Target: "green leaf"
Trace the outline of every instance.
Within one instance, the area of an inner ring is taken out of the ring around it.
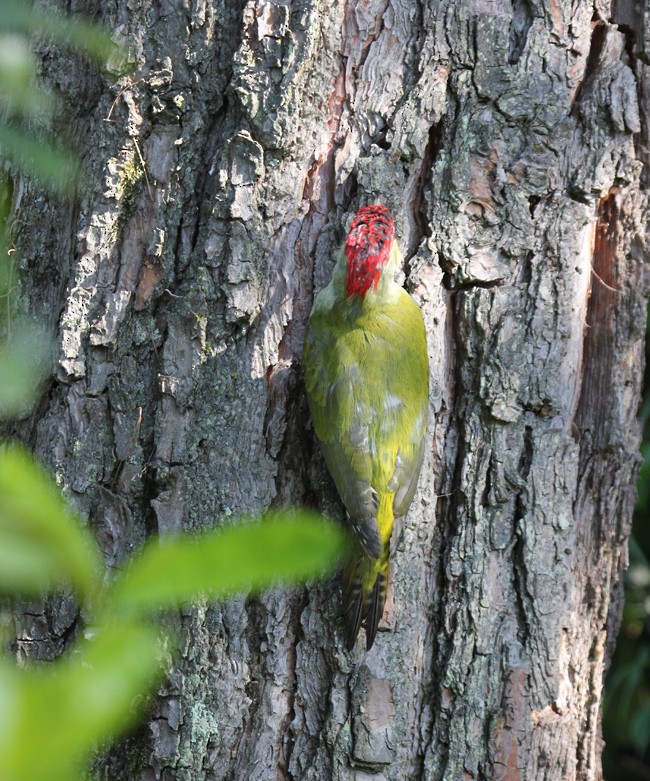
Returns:
[[[160,656],[158,633],[148,624],[134,624],[122,622],[119,626],[108,626],[99,631],[94,638],[82,642],[80,652],[41,669],[20,670],[0,662],[0,778],[4,781],[65,781],[80,776],[81,764],[100,743],[119,734],[135,722],[141,708],[142,698],[159,676]]]
[[[29,137],[23,129],[7,125],[0,125],[0,154],[18,166],[22,172],[32,175],[42,183],[62,192],[67,193],[73,192],[79,183],[81,168],[76,156],[71,153],[56,149],[46,141]]]
[[[344,534],[340,528],[310,513],[297,511],[274,515],[260,522],[253,522],[218,530],[191,538],[168,538],[149,544],[115,584],[114,602],[118,607],[141,610],[167,607],[190,601],[204,594],[212,598],[226,596],[239,591],[258,590],[279,581],[301,581],[323,574],[335,566],[344,547]]]
[[[56,485],[23,449],[13,445],[0,448],[0,591],[36,595],[59,584],[70,584],[83,594],[92,594],[99,585],[100,559],[98,549],[91,535],[68,510]]]
[[[32,116],[43,115],[52,111],[54,107],[54,100],[53,95],[36,86],[36,61],[30,46],[29,40],[26,36],[13,33],[5,34],[0,33],[0,96],[6,116],[16,113],[20,113]]]
[[[643,755],[650,744],[650,702],[646,702],[636,710],[630,724],[630,735],[632,744],[639,755]]]
[[[99,62],[104,62],[117,48],[110,35],[98,25],[84,20],[36,9],[23,0],[0,0],[0,27],[5,30],[30,34],[39,33],[49,37],[80,52],[88,54]]]
[[[34,402],[40,384],[51,372],[51,342],[43,329],[21,321],[12,324],[12,336],[10,340],[0,344],[0,420],[17,417],[29,413]],[[10,302],[6,302],[7,309],[11,306]]]

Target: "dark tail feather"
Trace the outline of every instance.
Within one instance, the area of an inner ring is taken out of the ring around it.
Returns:
[[[386,564],[378,574],[373,588],[367,603],[364,607],[364,621],[366,629],[366,647],[368,651],[371,649],[375,639],[379,622],[383,614],[386,598],[387,588],[388,560]]]
[[[361,626],[362,616],[363,599],[361,577],[361,572],[359,568],[351,569],[346,570],[343,591],[343,602],[344,616],[346,627],[346,633],[347,647],[350,652],[354,648],[355,642]]]
[[[363,585],[364,574],[367,578],[368,570],[376,568],[376,562],[368,558],[363,551],[352,557],[345,568],[343,582],[343,611],[346,628],[346,638],[348,650],[352,650],[361,627],[365,625],[366,633],[366,646],[369,651],[375,640],[379,622],[382,616],[386,598],[389,561],[387,550],[384,560],[381,564],[381,568],[371,589],[364,590]]]

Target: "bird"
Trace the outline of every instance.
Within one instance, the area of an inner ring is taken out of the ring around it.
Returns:
[[[428,417],[428,356],[425,325],[418,305],[393,278],[401,263],[401,254],[395,236],[395,220],[386,206],[377,203],[358,209],[338,256],[331,281],[314,299],[304,339],[303,362],[307,401],[322,455],[345,507],[352,531],[353,543],[344,566],[341,589],[347,648],[353,650],[362,625],[365,630],[367,651],[372,648],[385,606],[391,550],[391,538],[396,529],[395,520],[405,515],[413,499],[423,461]]]

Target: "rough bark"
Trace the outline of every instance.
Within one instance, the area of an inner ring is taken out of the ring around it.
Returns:
[[[392,209],[405,256],[405,285],[421,305],[427,323],[432,374],[429,442],[420,487],[395,555],[387,614],[373,651],[345,653],[339,626],[336,582],[188,610],[179,620],[184,631],[181,653],[151,708],[148,727],[104,760],[105,778],[175,779],[534,780],[600,780],[602,677],[617,627],[638,456],[637,408],[642,374],[648,205],[648,25],[642,13],[621,2],[554,0],[346,0],[198,0],[191,2],[80,2],[72,10],[97,13],[129,48],[137,73],[115,80],[41,42],[44,75],[62,92],[66,110],[59,119],[86,161],[89,186],[79,203],[65,204],[24,183],[14,225],[26,301],[57,333],[56,373],[35,414],[17,424],[15,433],[33,446],[94,530],[113,569],[150,534],[202,528],[235,515],[293,503],[313,505],[340,517],[343,513],[313,441],[300,374],[301,343],[313,293],[328,281],[347,220],[359,205],[379,199]],[[49,659],[63,650],[76,628],[76,608],[62,597],[18,619],[18,653]]]

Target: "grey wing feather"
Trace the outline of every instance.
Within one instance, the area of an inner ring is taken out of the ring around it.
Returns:
[[[352,528],[360,543],[368,555],[374,558],[378,558],[382,549],[382,543],[376,519],[378,504],[378,496],[370,483],[371,471],[368,475],[368,479],[359,478],[353,469],[341,468],[341,464],[345,464],[347,456],[340,442],[331,442],[327,443],[320,441],[321,450],[329,470],[333,477],[339,493],[344,500]]]
[[[395,492],[393,504],[394,515],[398,517],[406,514],[415,494],[424,457],[425,438],[423,434],[416,456],[408,461],[404,459],[400,451],[398,451],[395,464],[395,470],[388,487]]]

